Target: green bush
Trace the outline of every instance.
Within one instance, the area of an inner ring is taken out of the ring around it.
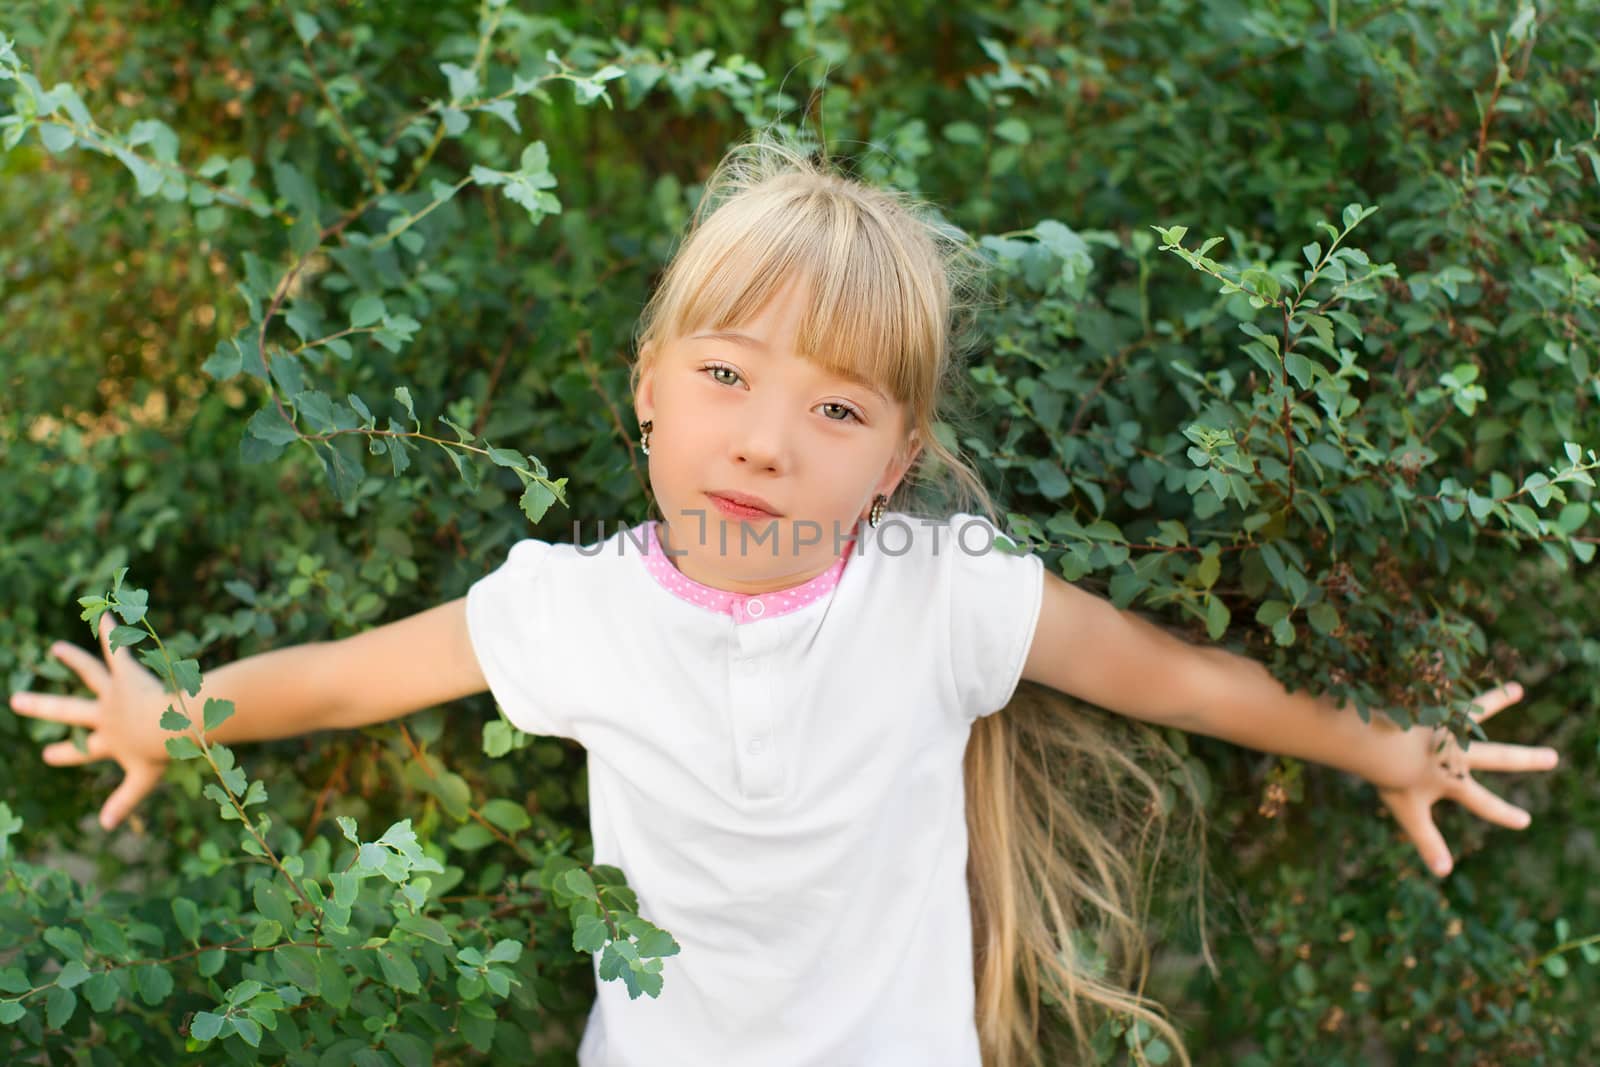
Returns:
[[[1282,679],[1465,733],[1464,699],[1492,679],[1520,678],[1531,698],[1493,729],[1564,750],[1559,774],[1493,784],[1536,816],[1520,837],[1441,811],[1458,868],[1435,883],[1363,786],[1320,769],[1180,737],[1212,779],[1214,979],[1176,912],[1154,990],[1186,1027],[1198,1063],[1577,1062],[1596,1048],[1597,797],[1592,571],[1600,386],[1596,375],[1600,16],[1591,5],[1281,3],[808,2],[777,12],[762,4],[366,5],[146,4],[30,4],[0,16],[0,181],[0,388],[0,673],[7,691],[71,683],[45,650],[108,607],[179,689],[207,665],[286,643],[335,638],[459,595],[524,535],[557,539],[647,507],[625,391],[631,327],[712,162],[753,126],[798,124],[867,176],[921,191],[976,236],[996,266],[969,418],[946,429],[976,456],[1022,534],[1065,576],[1177,627],[1264,658]],[[567,1063],[592,992],[588,952],[640,996],[656,993],[671,938],[638,914],[621,872],[590,863],[581,750],[512,731],[484,698],[351,735],[265,744],[184,752],[126,840],[91,823],[111,780],[42,766],[36,749],[69,731],[0,712],[11,759],[0,797],[0,1044],[9,1059],[417,1063],[468,1058]]]

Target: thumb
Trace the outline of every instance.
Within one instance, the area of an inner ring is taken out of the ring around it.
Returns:
[[[123,781],[112,793],[103,806],[99,818],[102,828],[109,831],[122,822],[157,785],[162,772],[152,764],[136,763],[129,766]]]

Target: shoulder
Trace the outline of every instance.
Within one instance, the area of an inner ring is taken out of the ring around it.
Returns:
[[[511,544],[500,561],[478,581],[478,585],[570,582],[588,585],[623,579],[639,566],[637,557],[648,552],[648,532],[644,524],[631,527],[617,527],[603,537],[590,537],[584,541],[552,541],[536,538],[524,538]],[[575,524],[573,534],[592,533],[593,528],[581,528]]]
[[[1025,547],[983,515],[960,512],[945,516],[924,516],[895,512],[887,514],[876,528],[863,528],[864,545],[861,552],[887,559],[912,558],[924,561],[953,561],[959,557],[969,560],[983,559],[992,555],[1013,559],[1029,555]]]

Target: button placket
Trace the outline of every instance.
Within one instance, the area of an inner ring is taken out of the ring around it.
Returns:
[[[761,669],[760,658],[772,651],[765,647],[770,636],[758,633],[759,627],[740,631],[739,656],[733,666],[732,680],[734,749],[741,790],[746,798],[774,797],[781,793],[782,770],[773,734],[775,709],[771,681]]]

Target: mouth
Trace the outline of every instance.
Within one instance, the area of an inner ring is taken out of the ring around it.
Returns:
[[[706,494],[709,498],[723,513],[735,518],[776,518],[782,516],[771,504],[757,496],[742,493],[718,491]]]

